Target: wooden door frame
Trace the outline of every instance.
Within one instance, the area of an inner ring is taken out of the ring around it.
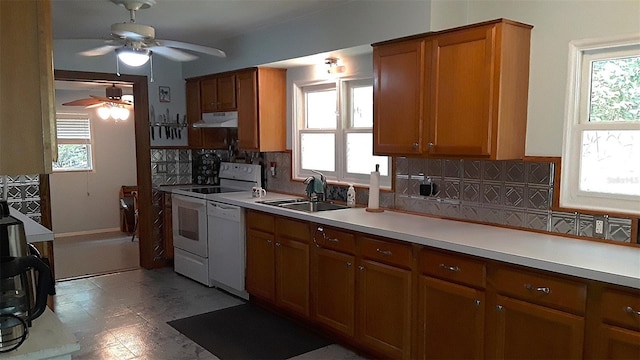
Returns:
[[[149,123],[148,81],[146,76],[136,75],[119,75],[108,73],[88,72],[61,70],[54,70],[55,80],[72,81],[100,81],[120,83],[129,83],[133,85],[133,92],[135,104],[134,111],[134,119],[138,197],[138,229],[140,261],[140,266],[146,269],[162,267],[167,265],[168,261],[163,258],[158,258],[154,255],[153,232],[153,215],[150,144]],[[50,209],[50,197],[47,193],[47,201],[46,208]]]

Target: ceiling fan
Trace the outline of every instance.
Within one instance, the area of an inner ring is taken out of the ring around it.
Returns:
[[[84,56],[101,56],[115,50],[119,59],[129,66],[140,66],[146,63],[152,54],[157,54],[174,61],[191,61],[199,57],[189,52],[201,53],[224,58],[226,55],[224,51],[215,48],[177,41],[155,39],[155,30],[152,26],[136,23],[135,14],[137,10],[148,8],[155,4],[157,0],[110,0],[116,4],[125,7],[130,12],[130,22],[111,24],[110,38],[105,40],[105,45],[79,53]]]
[[[105,89],[105,97],[91,95],[87,98],[79,99],[61,104],[64,106],[83,106],[86,108],[94,108],[98,107],[97,112],[100,117],[105,120],[110,117],[117,121],[120,120],[126,120],[129,116],[130,110],[133,106],[133,101],[124,100],[122,88],[116,86],[113,83],[112,86]]]
[[[68,102],[61,104],[64,106],[83,106],[87,108],[91,108],[100,106],[105,104],[109,104],[127,106],[131,106],[134,104],[129,101],[123,100],[123,93],[122,88],[118,87],[113,84],[112,86],[105,89],[105,93],[106,97],[97,96],[93,95],[89,95],[89,98],[78,99],[73,101]]]

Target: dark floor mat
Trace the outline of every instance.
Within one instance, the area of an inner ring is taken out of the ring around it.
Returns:
[[[332,344],[333,343],[288,320],[279,317],[254,305],[249,303],[240,305],[169,322],[168,324],[207,350],[221,359],[285,359],[298,355]]]

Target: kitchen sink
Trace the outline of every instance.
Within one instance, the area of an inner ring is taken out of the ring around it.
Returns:
[[[293,210],[308,212],[315,212],[345,209],[349,208],[348,206],[324,201],[318,201],[314,202],[303,199],[288,199],[284,200],[277,200],[261,201],[260,203],[267,205],[271,205]]]

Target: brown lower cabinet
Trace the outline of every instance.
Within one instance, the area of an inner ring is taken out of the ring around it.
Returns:
[[[465,255],[368,235],[251,210],[247,210],[247,272],[247,290],[251,295],[334,335],[338,340],[360,349],[377,358],[408,359],[478,359],[487,358],[510,359],[640,359],[640,291]]]
[[[246,289],[251,295],[275,304],[280,308],[304,316],[309,316],[309,250],[308,241],[310,236],[307,223],[303,222],[280,218],[268,214],[251,211],[247,211],[246,222],[247,226],[246,235]]]

